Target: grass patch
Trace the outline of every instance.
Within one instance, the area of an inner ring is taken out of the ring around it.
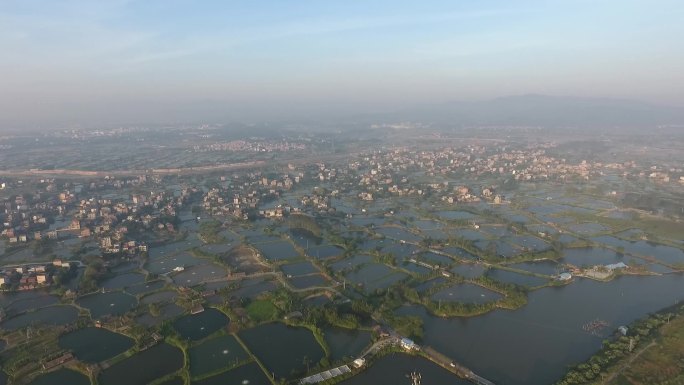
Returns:
[[[664,325],[655,341],[655,345],[648,348],[633,361],[624,372],[608,384],[613,385],[626,383],[635,385],[678,384],[684,383],[684,368],[681,364],[684,360],[684,316],[679,316],[668,324]]]
[[[221,243],[226,241],[222,236],[218,235],[222,228],[222,225],[219,221],[213,220],[212,221],[204,222],[200,224],[199,229],[199,234],[202,240],[206,243]]]
[[[647,232],[657,236],[677,240],[679,240],[684,232],[684,222],[677,222],[661,218],[651,217],[641,217],[637,222],[638,226]]]
[[[254,300],[245,308],[249,316],[255,323],[259,323],[268,321],[276,319],[278,315],[278,309],[271,301],[267,300]]]

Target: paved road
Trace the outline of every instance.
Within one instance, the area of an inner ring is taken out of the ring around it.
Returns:
[[[268,161],[261,160],[226,164],[197,166],[193,167],[169,168],[134,169],[112,170],[107,171],[99,170],[87,170],[65,169],[46,170],[38,169],[20,169],[0,170],[0,176],[39,176],[82,177],[126,176],[146,174],[156,174],[160,175],[173,174],[192,174],[222,171],[227,171],[238,170],[270,166],[274,164],[283,165],[290,163],[295,164],[304,164],[339,160],[350,159],[362,153],[356,151],[355,153],[343,154],[313,155],[300,158],[285,158]]]
[[[390,337],[383,339],[376,342],[363,352],[360,357],[363,358],[371,354],[374,354],[380,350],[390,345],[395,345],[399,343],[399,340],[395,337]]]

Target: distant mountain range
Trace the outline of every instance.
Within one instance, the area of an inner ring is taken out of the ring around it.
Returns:
[[[485,101],[471,102],[453,102],[431,105],[408,109],[391,114],[387,114],[386,119],[427,122],[438,124],[455,125],[507,125],[559,127],[641,127],[672,124],[677,125],[684,124],[684,108],[665,107],[632,100],[538,95],[524,95],[503,97]]]

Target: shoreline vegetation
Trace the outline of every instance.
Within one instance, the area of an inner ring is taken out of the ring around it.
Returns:
[[[624,333],[616,330],[616,337],[604,340],[602,348],[586,361],[571,368],[555,385],[674,385],[684,383],[684,368],[681,363],[684,358],[684,305],[677,304],[661,310],[647,317],[635,321],[629,325]]]

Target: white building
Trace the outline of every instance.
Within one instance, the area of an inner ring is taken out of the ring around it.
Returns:
[[[406,350],[408,351],[413,350],[418,350],[419,348],[417,344],[415,344],[415,342],[410,339],[406,338],[402,338],[400,342],[401,347]]]

